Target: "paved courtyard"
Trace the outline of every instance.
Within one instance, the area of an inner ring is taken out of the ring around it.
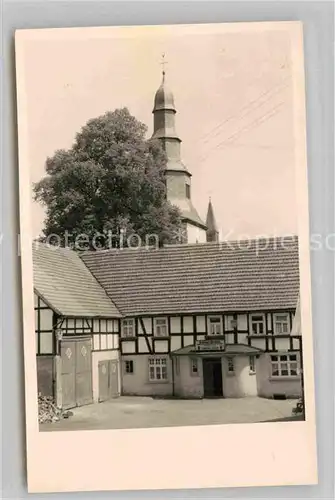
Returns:
[[[40,431],[91,430],[162,427],[196,425],[204,425],[277,421],[295,420],[298,418],[292,418],[292,409],[296,404],[297,400],[270,400],[256,397],[236,399],[173,400],[155,399],[148,397],[128,397],[124,396],[104,403],[89,405],[73,409],[73,416],[51,424],[44,424],[40,425]]]

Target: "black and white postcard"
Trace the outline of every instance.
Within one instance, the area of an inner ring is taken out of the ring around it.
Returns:
[[[315,431],[305,120],[304,67],[301,24],[297,22],[21,30],[16,33],[22,280],[23,293],[28,482],[30,492],[229,487],[316,483],[317,479]]]

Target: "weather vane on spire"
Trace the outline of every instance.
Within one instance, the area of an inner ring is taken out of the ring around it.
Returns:
[[[165,59],[165,53],[163,53],[162,56],[162,60],[160,64],[162,65],[162,73],[164,77],[165,75],[165,66],[167,63]]]

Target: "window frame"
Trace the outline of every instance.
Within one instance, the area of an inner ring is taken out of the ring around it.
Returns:
[[[124,374],[129,375],[133,375],[134,373],[134,360],[126,360],[128,359],[124,360]],[[128,372],[127,367],[129,363],[131,367],[131,371],[129,371]]]
[[[227,356],[227,371],[228,375],[235,375],[235,367],[234,356]]]
[[[249,355],[249,368],[250,374],[255,374],[256,372],[256,356],[254,355]]]
[[[279,353],[270,355],[271,371],[271,378],[277,379],[284,378],[295,378],[299,377],[300,371],[300,365],[297,353]],[[283,369],[283,365],[287,365],[287,369]],[[287,370],[287,374],[282,372]],[[276,365],[277,369],[273,370]],[[293,357],[296,359],[289,359]],[[293,370],[296,373],[292,373]],[[276,371],[279,373],[274,373]],[[280,359],[285,358],[287,359]]]
[[[190,357],[190,373],[192,377],[198,377],[199,375],[199,362],[198,358],[194,357]],[[196,370],[194,371],[193,367],[196,367]]]
[[[272,332],[276,335],[289,335],[290,333],[290,317],[289,313],[274,313],[273,316],[273,324],[274,332]],[[277,332],[276,329],[276,325],[278,324],[282,325],[286,323],[287,325],[287,332],[282,332],[284,331]],[[279,316],[284,316],[286,317],[286,321],[285,321],[279,320],[281,321],[276,320],[277,317],[281,317]]]
[[[185,183],[185,195],[186,199],[190,200],[191,198],[191,185],[187,183]]]
[[[224,335],[223,323],[223,319],[221,315],[209,315],[207,318],[207,328],[208,328],[207,332],[207,336],[216,338]],[[211,325],[216,323],[220,325],[220,333],[212,333],[211,330]],[[211,320],[216,320],[219,319],[219,321],[217,322],[211,323]]]
[[[263,313],[253,313],[251,314],[250,315],[250,334],[253,335],[257,336],[260,335],[265,335],[266,333],[266,321],[265,314]],[[259,325],[263,325],[263,330],[262,332],[256,331],[258,332],[254,332],[253,326],[254,324]],[[255,321],[254,317],[260,317],[263,319],[261,320],[257,320]]]
[[[132,338],[136,337],[135,328],[135,318],[123,318],[121,324],[121,337],[124,338]],[[132,324],[132,329],[133,333],[130,335],[128,334],[129,328],[129,324],[127,327],[126,325],[127,333],[126,335],[125,332],[125,323],[129,323],[130,321]]]
[[[150,356],[148,359],[148,378],[150,383],[169,383],[168,365],[168,360],[167,356]],[[151,368],[152,366],[153,368],[154,377],[151,376],[152,373]],[[163,372],[165,372],[166,377],[163,377]],[[158,373],[160,373],[160,377],[156,377]],[[165,370],[162,369],[165,368]]]
[[[169,337],[168,318],[166,317],[155,317],[154,320],[154,337],[162,338],[166,338]],[[157,324],[157,321],[162,321],[163,319],[165,323],[166,333],[165,335],[161,335],[157,333],[157,325],[158,326],[158,328],[161,328],[162,325],[158,325]]]

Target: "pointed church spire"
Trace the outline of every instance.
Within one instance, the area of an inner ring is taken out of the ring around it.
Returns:
[[[207,214],[206,221],[207,230],[206,233],[206,241],[209,242],[218,242],[219,240],[219,232],[218,232],[215,218],[214,213],[213,206],[211,201],[211,197],[210,196],[209,201]]]

